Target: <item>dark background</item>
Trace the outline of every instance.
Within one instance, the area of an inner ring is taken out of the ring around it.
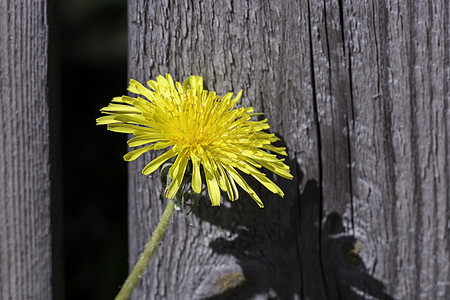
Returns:
[[[62,142],[63,146],[64,230],[65,287],[66,299],[113,299],[127,275],[127,176],[126,165],[122,157],[127,151],[125,136],[107,131],[105,126],[95,126],[95,119],[100,116],[99,109],[107,105],[113,97],[126,94],[127,80],[127,0],[61,0],[59,4],[59,12],[61,51]]]

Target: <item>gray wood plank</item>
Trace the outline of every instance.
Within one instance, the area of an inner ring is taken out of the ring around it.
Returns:
[[[293,183],[276,179],[287,194],[283,200],[264,193],[265,208],[261,211],[245,196],[232,205],[225,199],[221,208],[211,208],[207,199],[202,199],[200,207],[191,218],[194,227],[186,228],[183,214],[177,215],[134,298],[206,298],[218,295],[209,286],[217,278],[235,271],[250,281],[241,290],[227,291],[245,299],[278,297],[284,299],[442,299],[450,293],[448,222],[450,213],[448,132],[450,128],[449,114],[449,4],[445,1],[407,3],[400,1],[260,1],[204,2],[176,1],[157,3],[140,0],[131,0],[129,4],[129,63],[130,77],[144,82],[168,71],[179,82],[192,73],[203,76],[207,87],[221,94],[244,89],[243,105],[250,105],[267,116],[274,132],[282,137],[288,148],[290,165],[295,178]],[[130,265],[133,265],[156,224],[165,205],[157,175],[149,179],[139,173],[151,156],[129,164]]]
[[[60,238],[60,223],[51,224],[51,216],[55,217],[61,212],[53,209],[60,208],[56,204],[60,192],[56,175],[59,171],[57,163],[59,159],[56,143],[50,143],[50,135],[56,139],[58,134],[57,115],[50,119],[59,90],[57,82],[50,82],[56,78],[56,53],[53,49],[49,59],[50,45],[54,41],[50,34],[49,24],[54,21],[53,7],[45,1],[26,1],[0,0],[0,7],[0,180],[0,299],[44,299],[61,298],[63,289],[61,254],[60,250],[61,240],[52,240],[52,231]],[[53,285],[57,286],[52,290]]]

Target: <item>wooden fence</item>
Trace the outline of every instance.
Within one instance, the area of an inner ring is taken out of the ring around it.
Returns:
[[[61,213],[61,181],[58,114],[59,106],[59,95],[58,66],[55,37],[54,4],[50,1],[28,1],[0,0],[0,7],[0,181],[0,299],[59,299],[63,297]]]

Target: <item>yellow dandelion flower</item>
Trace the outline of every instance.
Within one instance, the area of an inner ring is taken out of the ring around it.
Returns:
[[[293,179],[288,166],[274,154],[270,154],[266,150],[286,156],[285,147],[276,147],[270,144],[279,140],[275,135],[264,132],[269,126],[266,119],[258,121],[251,120],[252,116],[259,115],[253,112],[253,107],[235,108],[236,103],[241,98],[242,90],[232,99],[233,92],[222,97],[217,96],[215,92],[204,90],[202,76],[191,76],[182,83],[175,82],[168,73],[165,78],[159,74],[155,81],[151,80],[147,82],[149,88],[134,80],[130,80],[128,91],[140,95],[136,98],[125,96],[114,98],[110,104],[100,111],[107,115],[97,119],[97,124],[107,124],[109,130],[122,133],[131,133],[135,136],[127,142],[130,147],[144,146],[126,154],[123,158],[127,161],[134,160],[147,151],[163,149],[167,149],[164,153],[147,164],[142,171],[147,176],[172,157],[177,156],[169,172],[171,183],[167,190],[166,197],[173,199],[180,187],[189,161],[192,163],[191,187],[196,194],[201,193],[202,187],[201,167],[203,172],[210,198],[214,206],[220,205],[220,190],[226,191],[232,202],[239,197],[237,185],[247,192],[259,206],[263,207],[262,201],[237,170],[252,176],[273,193],[284,196],[283,191],[263,173],[257,169],[263,167],[287,179]]]

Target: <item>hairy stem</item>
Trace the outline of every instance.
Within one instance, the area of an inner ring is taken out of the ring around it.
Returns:
[[[167,229],[168,225],[175,210],[174,201],[169,200],[166,208],[150,240],[146,246],[138,261],[119,292],[115,299],[116,300],[125,300],[129,299],[132,293],[139,282],[142,275],[146,269],[150,262],[159,244]]]

